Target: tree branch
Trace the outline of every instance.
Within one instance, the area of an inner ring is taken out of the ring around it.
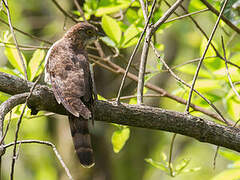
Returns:
[[[126,125],[137,127],[146,128],[171,132],[180,134],[194,138],[202,142],[205,142],[224,147],[240,152],[240,132],[238,128],[234,127],[229,127],[218,124],[214,122],[190,115],[187,115],[183,113],[145,106],[140,106],[125,104],[118,104],[114,102],[98,101],[95,102],[94,113],[97,121],[102,121]],[[49,87],[42,85],[38,85],[33,92],[28,104],[31,109],[33,107],[37,110],[43,110],[65,115],[68,114],[63,107],[57,103],[53,94]],[[0,91],[13,95],[17,93],[10,89],[18,89],[18,93],[28,92],[33,84],[21,79],[4,73],[0,73]],[[8,77],[8,81],[2,82],[5,78],[1,78],[4,76]],[[15,81],[15,83],[11,82]]]
[[[224,16],[221,16],[221,19],[230,27],[236,32],[239,34],[240,34],[240,29],[236,26]],[[207,0],[200,0],[201,2],[209,8],[209,10],[218,16],[219,16],[220,13],[209,3],[208,4]]]

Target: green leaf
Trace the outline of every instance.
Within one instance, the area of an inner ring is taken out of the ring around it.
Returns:
[[[106,37],[100,37],[101,40],[107,45],[112,47],[116,47],[116,43],[111,39],[109,37],[105,36]]]
[[[203,39],[200,47],[200,56],[202,56],[207,45],[207,40],[205,39]],[[207,52],[205,56],[206,57],[211,56],[215,56],[216,54],[214,50],[211,45],[208,47],[208,48]],[[215,41],[211,41],[211,43],[215,45],[216,43],[213,42]]]
[[[29,62],[28,66],[29,76],[29,80],[31,81],[35,78],[36,74],[41,67],[40,66],[42,62],[44,59],[45,55],[45,51],[43,50],[37,49],[34,53],[32,57]]]
[[[89,11],[97,9],[98,5],[98,1],[88,0],[86,0],[84,4],[84,9]]]
[[[137,104],[137,98],[135,97],[133,98],[131,98],[129,102],[129,104]]]
[[[17,49],[14,47],[5,47],[5,49],[4,53],[8,59],[8,60],[14,68],[15,68],[20,72],[23,74],[24,74],[24,67],[22,66],[21,59],[18,54]],[[21,52],[21,54],[23,58],[24,63],[26,66],[26,60],[23,54]]]
[[[235,67],[229,66],[228,69],[231,79],[234,83],[234,81],[239,81],[240,79],[240,71]],[[229,81],[227,76],[226,67],[224,67],[222,68],[217,70],[212,73],[217,77],[215,78],[222,79],[226,79],[227,83]]]
[[[211,70],[212,71],[218,70],[222,68],[225,68],[225,64],[224,61],[223,61],[219,58],[211,58],[209,59],[205,59],[204,62],[204,66]]]
[[[123,41],[121,47],[126,48],[132,46],[136,44],[138,40],[137,36],[141,33],[140,32],[134,24],[133,24],[131,25],[130,25],[128,29],[125,32],[123,37]]]
[[[128,7],[129,3],[123,3],[125,4],[114,5],[110,5],[106,7],[101,7],[96,10],[95,16],[99,17],[102,16],[103,16],[107,14],[112,14],[124,9],[126,9]]]
[[[119,44],[120,41],[122,36],[122,32],[119,25],[116,20],[110,17],[111,16],[104,15],[102,19],[102,27],[104,31],[112,40],[118,44]]]
[[[176,165],[175,172],[176,170],[176,175],[179,174],[186,168],[190,161],[190,159],[182,159],[184,160],[180,161],[180,163]]]
[[[163,152],[161,152],[161,159],[164,161],[168,160],[167,159],[167,155]]]
[[[193,168],[185,169],[181,172],[187,173],[191,172],[195,172],[201,170],[201,167],[197,167]]]
[[[106,99],[102,96],[98,94],[97,96],[99,101],[100,100],[106,101]]]
[[[212,180],[236,180],[240,178],[240,168],[235,168],[237,169],[230,169],[223,171],[211,179]]]
[[[198,0],[191,0],[189,6],[189,11],[192,12],[199,11],[200,9],[204,9],[205,7],[203,3],[202,3]]]
[[[10,95],[3,92],[0,92],[0,103],[4,102],[5,101],[12,96],[10,96]]]
[[[229,99],[227,102],[227,106],[228,114],[236,121],[239,119],[240,115],[240,105],[239,101],[238,101],[233,98]]]
[[[144,79],[145,83],[150,80],[150,79],[160,73],[156,72],[155,73],[151,73],[145,74]]]
[[[206,92],[211,91],[217,89],[221,89],[222,87],[220,83],[219,84],[219,80],[204,79],[200,79],[196,81],[195,89],[196,88],[198,90],[202,92]],[[189,83],[189,84],[193,84],[191,83],[193,82]]]
[[[236,161],[234,161],[234,163],[229,167],[234,168],[240,168],[240,160]]]
[[[169,171],[168,167],[164,164],[160,162],[155,161],[150,158],[146,158],[145,161],[150,164],[154,167],[163,171],[167,173],[169,173]]]
[[[129,8],[126,13],[127,21],[128,19],[129,23],[133,24],[136,20],[138,20],[139,17],[138,16],[137,12],[131,8]]]
[[[238,53],[240,52],[236,53],[229,59],[231,62],[239,65],[240,63],[240,53]]]
[[[231,99],[231,98],[235,100],[240,103],[238,98],[235,99],[236,95],[234,91],[232,89],[232,87],[230,91],[228,91],[227,97],[226,95],[226,99]],[[235,87],[238,93],[239,92],[240,94],[240,86],[235,86]]]
[[[239,155],[236,153],[226,150],[221,150],[220,149],[219,154],[229,160],[234,161],[239,161],[240,159],[240,155]]]
[[[164,49],[164,44],[156,44],[155,46],[159,51],[163,51]]]
[[[123,148],[125,144],[129,137],[130,133],[130,129],[128,127],[122,126],[120,129],[115,131],[112,136],[112,143],[114,152],[117,153]]]
[[[0,38],[0,42],[9,42],[12,37],[11,33],[8,31],[2,31]],[[4,46],[4,43],[3,44]]]
[[[2,72],[16,76],[20,77],[20,73],[18,71],[18,73],[13,70],[15,69],[11,69],[7,67],[0,67],[0,72]]]
[[[195,65],[191,64],[186,64],[186,65],[179,67],[176,69],[182,72],[190,75],[194,75],[196,71],[196,67],[197,68]],[[205,69],[201,68],[199,73],[199,77],[210,78],[213,76],[207,71]]]

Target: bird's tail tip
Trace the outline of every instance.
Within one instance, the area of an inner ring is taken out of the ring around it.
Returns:
[[[77,154],[79,159],[82,166],[86,168],[90,168],[94,166],[95,164],[94,160],[93,151],[91,148],[86,148],[82,147],[82,148],[77,149]]]

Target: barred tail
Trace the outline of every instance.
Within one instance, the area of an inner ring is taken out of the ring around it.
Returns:
[[[82,166],[87,167],[89,168],[93,166],[94,164],[93,150],[91,144],[91,140],[88,128],[88,120],[87,120],[82,117],[76,117],[72,115],[69,115],[69,122],[72,136],[75,149],[79,159]]]

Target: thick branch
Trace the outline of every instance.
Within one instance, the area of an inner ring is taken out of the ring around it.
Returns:
[[[183,114],[183,113],[145,106],[140,106],[124,104],[117,105],[116,103],[112,102],[96,101],[94,109],[94,113],[97,118],[96,120],[110,122],[132,126],[152,129],[161,130],[172,132],[184,135],[194,138],[202,142],[206,142],[231,149],[240,152],[240,132],[238,128],[232,127],[228,127],[214,123],[214,122],[190,115]],[[38,110],[44,110],[61,114],[67,114],[63,107],[57,103],[51,90],[46,86],[41,85],[37,86],[29,100],[29,106],[37,109]],[[13,77],[12,79],[8,76],[8,81],[2,82],[2,76],[5,75],[0,73],[0,91],[14,95],[16,92],[7,89],[6,86],[10,89],[16,89],[18,85],[18,92],[28,92],[33,83],[28,83],[22,79]],[[19,87],[20,83],[23,87]],[[13,80],[16,83],[12,83]]]

